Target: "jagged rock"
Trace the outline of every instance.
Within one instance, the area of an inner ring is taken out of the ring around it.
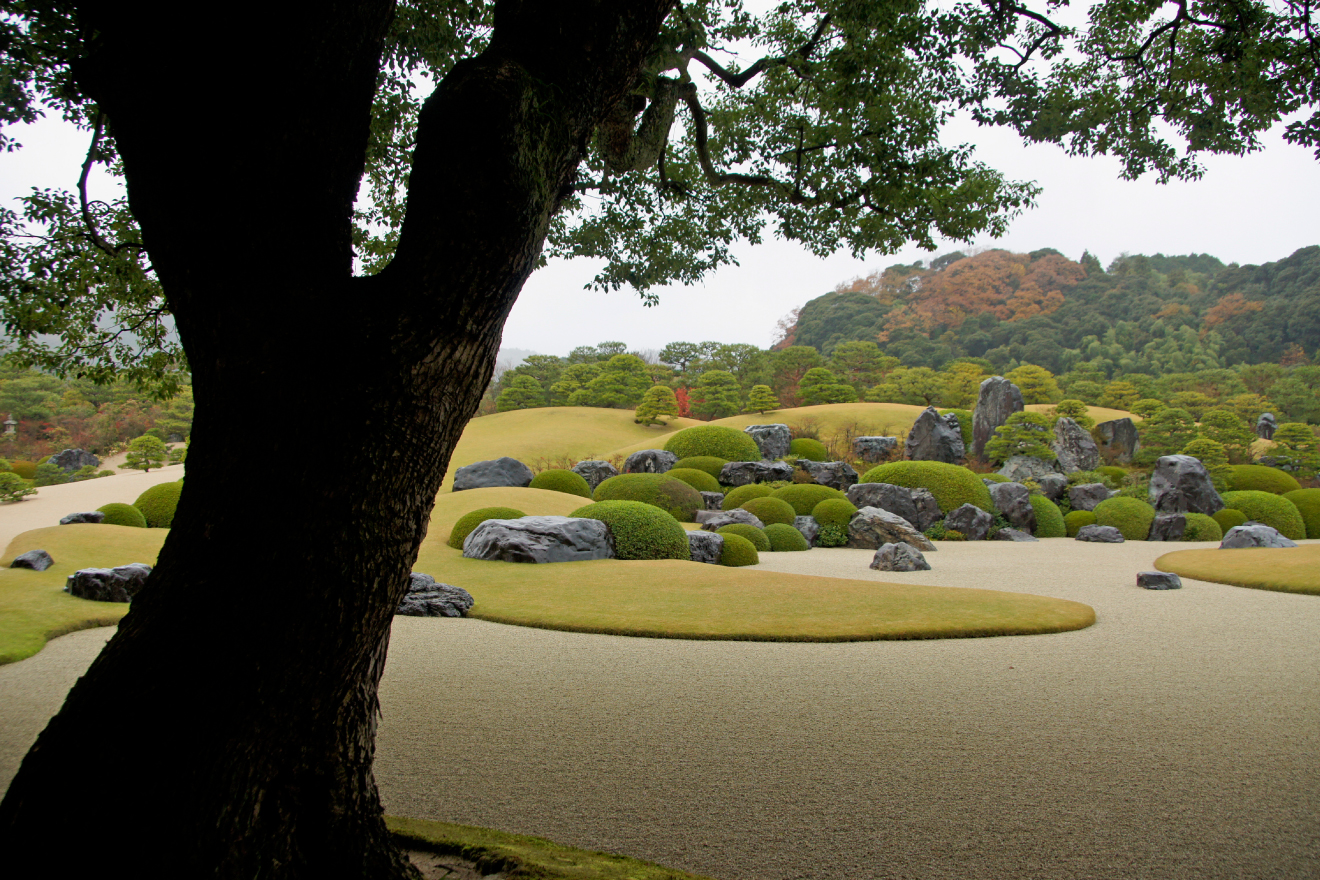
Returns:
[[[1137,586],[1150,590],[1163,590],[1180,589],[1182,585],[1180,577],[1176,574],[1158,571],[1147,571],[1137,573]]]
[[[796,515],[793,525],[803,536],[807,541],[810,546],[814,547],[820,531],[820,527],[818,522],[813,516],[807,515]]]
[[[875,570],[897,572],[908,572],[924,570],[930,570],[931,567],[921,551],[906,543],[885,543],[877,550],[869,568]]]
[[[1043,495],[1051,500],[1056,502],[1062,498],[1068,489],[1067,478],[1061,474],[1045,474],[1035,478]]]
[[[892,459],[898,447],[898,438],[893,436],[861,436],[853,439],[852,446],[855,456],[864,462],[883,462]]]
[[[618,470],[611,463],[601,460],[586,460],[573,466],[572,471],[582,477],[587,483],[593,493],[597,486],[606,479],[618,475]]]
[[[775,460],[788,456],[791,439],[789,427],[785,424],[763,424],[744,427],[744,432],[752,438],[760,451],[763,460]]]
[[[1181,513],[1163,513],[1157,514],[1152,523],[1147,539],[1149,541],[1181,541],[1186,528],[1186,516]]]
[[[1122,463],[1130,462],[1140,448],[1139,433],[1135,425],[1129,417],[1100,423],[1095,427],[1105,446],[1117,452],[1117,460]]]
[[[965,503],[945,516],[943,523],[946,530],[955,530],[963,534],[966,539],[972,541],[986,540],[994,519],[991,514],[969,503]]]
[[[26,552],[14,558],[9,568],[22,568],[37,571],[44,571],[54,565],[54,560],[45,549],[35,549]]]
[[[96,601],[119,602],[129,602],[145,583],[152,570],[152,566],[142,563],[134,563],[110,569],[100,569],[92,568],[79,570],[68,577],[64,590],[74,596]]]
[[[61,469],[66,474],[70,474],[85,466],[100,467],[100,459],[95,455],[81,448],[65,449],[49,458],[48,463],[52,464]]]
[[[88,512],[80,512],[68,514],[60,519],[59,524],[77,524],[90,523],[99,524],[104,522],[105,514],[99,511],[90,511]]]
[[[1111,491],[1103,483],[1090,483],[1072,486],[1068,491],[1071,510],[1092,511],[1101,502],[1111,497]]]
[[[1000,528],[990,540],[995,540],[1019,542],[1038,542],[1038,539],[1031,534],[1012,528]]]
[[[452,491],[461,491],[478,488],[499,487],[528,487],[533,477],[533,473],[526,465],[510,457],[502,457],[498,459],[479,462],[457,469]]]
[[[1248,548],[1290,548],[1298,546],[1295,542],[1284,536],[1272,527],[1255,521],[1231,528],[1221,541],[1220,549]]]
[[[1079,541],[1107,543],[1122,543],[1126,540],[1116,527],[1091,524],[1082,527],[1078,532],[1075,539]]]
[[[756,483],[780,481],[792,481],[793,467],[785,462],[761,462],[731,462],[724,465],[719,476],[719,482],[726,486],[738,486]]]
[[[826,462],[816,462],[800,458],[796,463],[797,467],[803,469],[811,476],[814,483],[845,491],[851,486],[857,484],[858,475],[855,469],[847,463],[842,461]]]
[[[410,576],[409,589],[395,612],[396,615],[431,617],[463,617],[474,606],[474,600],[470,593],[462,588],[439,582],[429,575],[413,572]]]
[[[917,511],[916,519],[908,519],[915,527],[924,532],[928,528],[941,520],[943,516],[938,503],[930,490],[923,488],[914,488],[909,490],[914,505]]]
[[[997,473],[1014,482],[1021,482],[1027,480],[1038,480],[1044,476],[1058,473],[1054,463],[1038,458],[1019,455],[1009,457]]]
[[[1072,418],[1062,417],[1055,424],[1052,448],[1056,456],[1059,469],[1066,473],[1092,470],[1099,465],[1099,450],[1089,431],[1079,425]]]
[[[913,489],[886,483],[859,483],[846,489],[846,497],[856,508],[877,507],[903,517],[921,532],[942,518],[938,503],[928,489],[920,488]]]
[[[1010,381],[1000,376],[993,376],[982,381],[973,416],[973,456],[983,457],[985,445],[993,435],[996,428],[1004,424],[1010,415],[1025,409],[1020,389]]]
[[[1036,512],[1030,501],[1030,493],[1025,485],[1016,482],[997,483],[988,487],[995,507],[1013,527],[1034,534],[1036,526]]]
[[[917,418],[907,438],[903,455],[907,460],[934,461],[955,464],[961,463],[965,457],[965,446],[956,417],[952,417],[953,425],[933,407],[928,407]]]
[[[766,526],[761,520],[749,511],[739,508],[725,511],[697,511],[696,520],[704,530],[713,532],[726,525],[737,523],[749,524],[762,529]]]
[[[876,549],[887,543],[905,543],[924,551],[936,550],[935,545],[908,521],[900,516],[876,507],[863,507],[851,518],[848,529],[849,537],[847,546],[851,548]]]
[[[1189,455],[1168,455],[1158,459],[1150,476],[1148,493],[1150,502],[1158,512],[1193,512],[1211,515],[1224,507],[1224,503],[1214,486],[1211,476],[1201,461]]]
[[[614,538],[606,524],[593,519],[557,516],[529,516],[518,519],[498,519],[485,521],[469,534],[463,544],[463,556],[467,558],[526,563],[550,563],[615,558]]]
[[[718,511],[722,509],[721,507],[725,494],[720,492],[700,491],[704,504],[704,509],[708,511]]]
[[[630,454],[624,463],[623,473],[664,473],[671,469],[678,458],[676,454],[660,449],[648,449]]]
[[[692,561],[709,564],[718,564],[721,559],[724,540],[722,535],[706,531],[688,531],[687,535]]]
[[[1261,414],[1256,425],[1255,430],[1258,437],[1262,439],[1272,440],[1277,427],[1277,420],[1273,413],[1266,412]]]

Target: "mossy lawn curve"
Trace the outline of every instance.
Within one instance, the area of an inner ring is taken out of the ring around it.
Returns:
[[[1159,570],[1176,573],[1181,577],[1254,589],[1320,596],[1320,544],[1308,544],[1293,548],[1188,549],[1165,554],[1156,560],[1155,565]]]

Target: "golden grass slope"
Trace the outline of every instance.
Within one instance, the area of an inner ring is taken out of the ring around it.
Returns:
[[[1320,595],[1320,543],[1309,543],[1292,548],[1191,549],[1172,552],[1159,557],[1155,564],[1158,569],[1192,579],[1265,590]]]

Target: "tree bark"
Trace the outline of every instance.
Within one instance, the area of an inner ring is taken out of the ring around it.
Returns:
[[[193,374],[196,409],[185,490],[156,568],[113,637],[31,750],[0,806],[0,844],[19,865],[73,845],[100,870],[118,862],[140,876],[409,876],[413,872],[388,839],[371,767],[390,620],[404,590],[454,445],[490,378],[504,320],[538,255],[552,214],[571,187],[589,135],[633,83],[671,2],[500,2],[489,50],[458,65],[424,105],[403,233],[395,260],[377,277],[352,278],[351,210],[365,158],[372,96],[392,4],[386,0],[341,0],[325,4],[282,4],[187,31],[175,17],[154,19],[146,8],[86,1],[78,10],[89,48],[74,72],[106,113],[125,164],[129,199],[176,319]]]

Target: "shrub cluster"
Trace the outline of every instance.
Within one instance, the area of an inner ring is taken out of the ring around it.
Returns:
[[[735,487],[727,492],[721,504],[722,510],[731,510],[739,507],[752,499],[771,496],[776,491],[766,484],[749,484],[743,486]]]
[[[811,514],[822,527],[826,525],[840,526],[846,531],[853,515],[857,513],[857,508],[845,498],[828,498],[818,503],[812,510]]]
[[[593,496],[594,501],[628,500],[641,502],[655,506],[665,511],[680,522],[692,522],[695,518],[695,511],[704,507],[704,502],[698,491],[683,481],[661,474],[638,473],[634,474],[621,474],[602,481],[597,487]]]
[[[706,473],[718,480],[723,467],[728,461],[724,459],[712,456],[692,456],[686,458],[682,458],[675,462],[671,469],[695,469]]]
[[[1228,488],[1232,491],[1260,491],[1280,495],[1300,489],[1300,484],[1289,474],[1279,469],[1260,465],[1235,465],[1230,468],[1227,478]]]
[[[691,559],[690,548],[686,532],[674,517],[652,505],[636,501],[615,500],[595,502],[576,509],[570,516],[600,520],[608,525],[614,538],[617,558],[626,560]]]
[[[1298,508],[1288,498],[1265,491],[1251,490],[1229,491],[1222,496],[1226,507],[1241,511],[1247,519],[1257,521],[1274,528],[1287,538],[1298,540],[1306,538],[1306,525]]]
[[[860,482],[883,482],[911,488],[926,488],[933,494],[942,512],[947,513],[967,502],[988,512],[994,511],[989,491],[978,475],[966,468],[956,465],[930,461],[900,461],[880,465],[866,472]]]
[[[17,474],[24,479],[30,481],[35,480],[38,464],[34,462],[22,460],[15,460],[10,462],[10,471]]]
[[[767,525],[775,523],[793,526],[796,514],[794,508],[781,499],[770,496],[751,499],[740,506],[742,510],[747,510]]]
[[[750,540],[737,534],[729,533],[722,535],[724,540],[721,554],[720,565],[735,567],[759,564],[759,558],[758,551]]]
[[[582,476],[570,470],[564,469],[548,469],[535,475],[530,484],[530,488],[560,492],[590,499],[592,495],[590,486]]]
[[[1308,488],[1287,492],[1283,497],[1291,501],[1301,514],[1306,530],[1306,537],[1310,539],[1320,538],[1320,488]]]
[[[1088,525],[1095,524],[1097,520],[1095,513],[1091,511],[1077,510],[1067,514],[1064,518],[1066,537],[1072,538],[1076,536],[1080,529]]]
[[[760,449],[749,435],[729,427],[717,425],[688,427],[671,435],[663,448],[667,451],[673,453],[681,459],[695,456],[716,457],[729,461],[760,461],[761,457]]]
[[[849,536],[847,527],[835,524],[821,525],[816,541],[818,547],[841,547],[847,544]]]
[[[170,528],[183,485],[181,481],[173,481],[152,486],[142,493],[133,504],[142,514],[148,528]]]
[[[1121,467],[1110,465],[1096,467],[1095,471],[1109,478],[1112,483],[1111,488],[1117,488],[1121,486],[1128,475],[1128,471]]]
[[[785,552],[804,551],[811,548],[805,537],[794,526],[778,523],[767,524],[764,531],[770,543],[770,550],[776,552]]]
[[[483,522],[494,519],[518,519],[527,515],[523,511],[512,508],[497,506],[477,509],[465,514],[457,520],[452,529],[446,544],[450,547],[461,550],[466,537]]]
[[[824,444],[817,439],[805,438],[799,438],[790,441],[789,454],[790,459],[798,458],[818,462],[824,462],[829,460],[829,454]]]
[[[1116,527],[1126,540],[1143,541],[1147,539],[1156,514],[1155,509],[1148,503],[1135,498],[1115,497],[1099,502],[1094,511],[1097,525]]]
[[[1185,514],[1186,526],[1182,541],[1222,541],[1223,532],[1218,523],[1209,515],[1189,512]]]
[[[811,483],[787,485],[773,491],[773,497],[788,503],[793,509],[796,515],[809,515],[820,502],[829,499],[841,499],[846,501],[846,494],[831,487]]]
[[[147,528],[147,523],[141,511],[132,505],[117,502],[106,504],[96,510],[106,515],[103,524]]]
[[[1060,538],[1068,536],[1063,515],[1059,507],[1044,495],[1033,493],[1028,498],[1034,509],[1037,522],[1035,533],[1037,538]]]

